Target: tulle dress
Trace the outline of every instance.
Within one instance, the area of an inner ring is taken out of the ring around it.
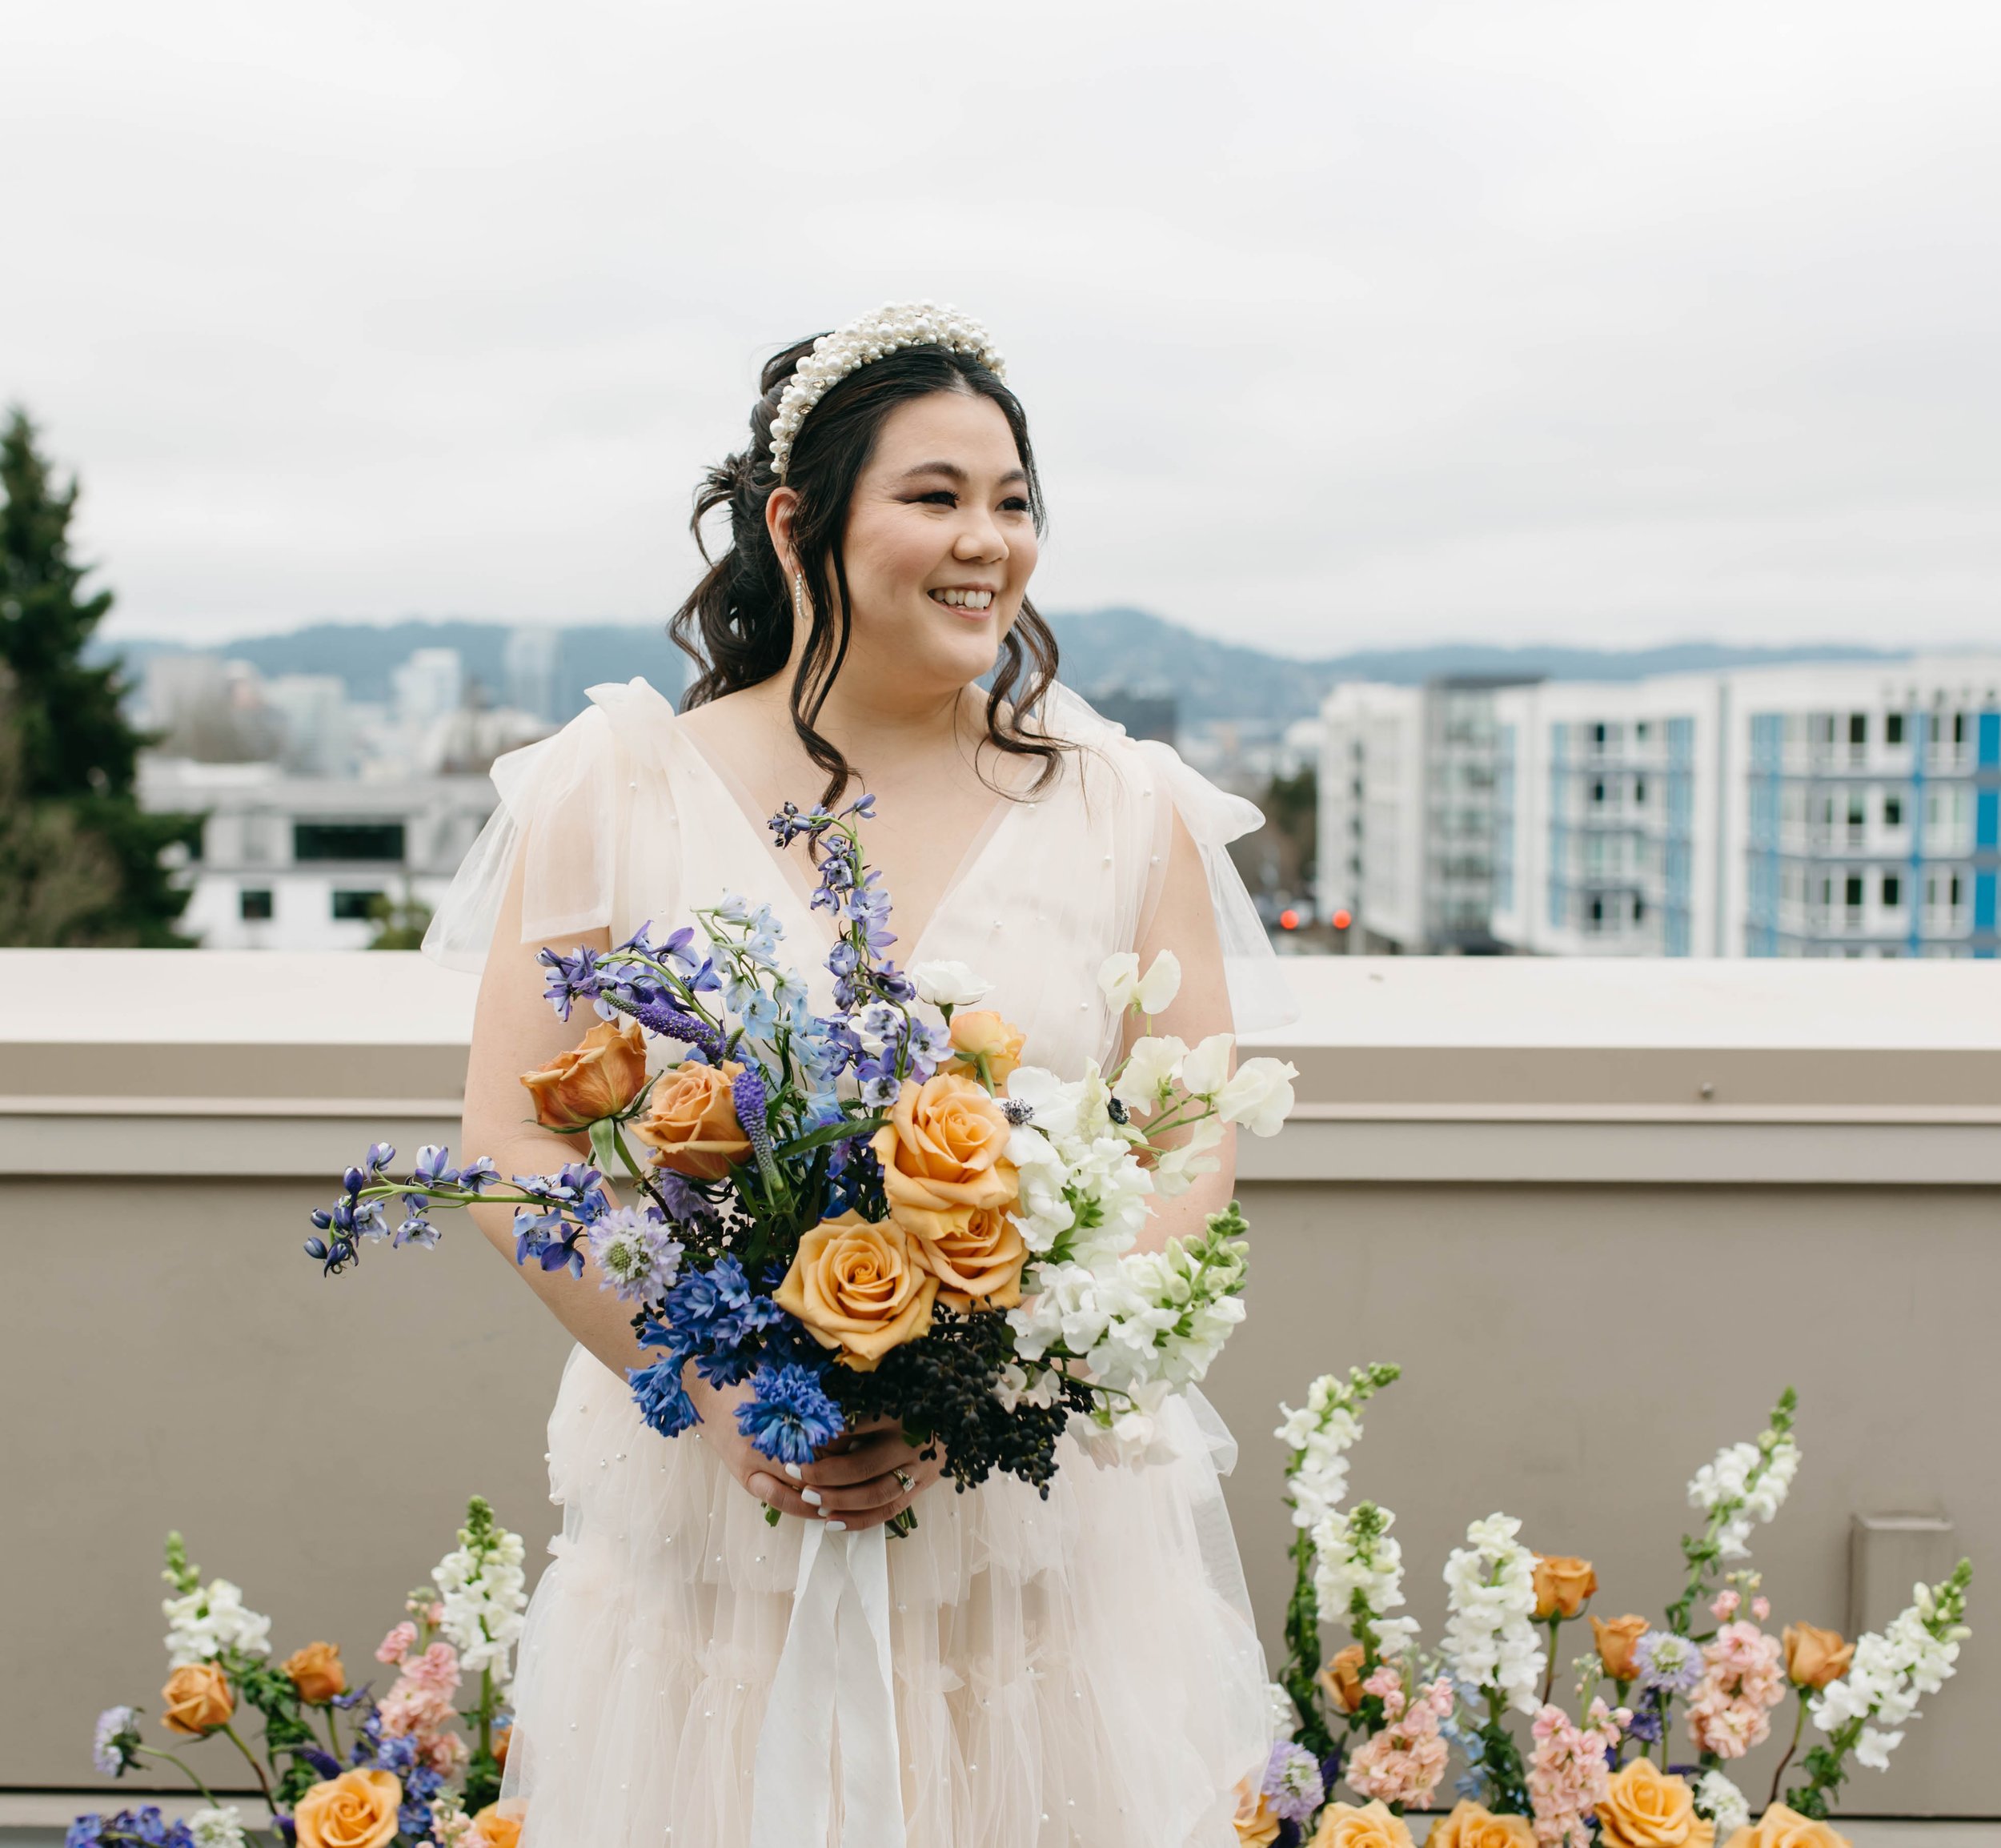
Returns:
[[[961,1494],[942,1482],[919,1497],[916,1533],[886,1545],[896,1731],[908,1848],[1233,1848],[1233,1786],[1261,1762],[1268,1737],[1266,1675],[1219,1481],[1235,1460],[1233,1439],[1204,1399],[1171,1400],[1164,1427],[1175,1459],[1139,1468],[1101,1465],[1068,1438],[1048,1500],[1009,1476]],[[696,1434],[665,1441],[643,1425],[624,1382],[579,1347],[570,1357],[549,1429],[551,1493],[564,1514],[521,1642],[505,1798],[523,1814],[526,1848],[744,1848],[760,1722],[791,1618],[804,1524],[788,1517],[775,1527]],[[1285,1017],[1285,989],[1224,844],[1258,823],[1255,808],[1208,784],[1165,745],[1136,744],[1059,688],[1044,720],[1081,747],[1039,797],[997,805],[917,944],[899,944],[901,960],[960,960],[995,984],[989,1003],[1027,1031],[1027,1057],[1069,1076],[1112,1050],[1117,1025],[1094,981],[1105,956],[1139,943],[1162,883],[1176,812],[1204,855],[1240,1029]],[[522,858],[524,939],[672,922],[729,891],[772,905],[802,975],[823,960],[828,928],[740,788],[703,755],[663,696],[640,680],[592,689],[591,707],[561,732],[494,765],[503,804],[469,856],[425,945],[455,967],[479,967],[511,869]],[[845,1848],[890,1848],[843,1835],[837,1796],[828,1840]]]

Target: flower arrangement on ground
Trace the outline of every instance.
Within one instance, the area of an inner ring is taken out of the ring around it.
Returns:
[[[1389,1512],[1369,1501],[1342,1506],[1361,1405],[1399,1377],[1395,1366],[1374,1365],[1315,1380],[1302,1411],[1281,1406],[1295,1573],[1273,1742],[1263,1778],[1239,1789],[1238,1841],[1253,1848],[1411,1848],[1404,1812],[1433,1805],[1455,1748],[1464,1766],[1455,1806],[1433,1827],[1434,1848],[1846,1848],[1826,1818],[1852,1764],[1882,1770],[1920,1703],[1951,1678],[1963,1642],[1971,1568],[1965,1560],[1939,1585],[1915,1586],[1911,1605],[1885,1629],[1853,1642],[1804,1622],[1773,1634],[1760,1573],[1746,1565],[1756,1530],[1780,1512],[1800,1463],[1790,1388],[1757,1440],[1726,1447],[1689,1482],[1689,1501],[1705,1516],[1702,1531],[1681,1541],[1685,1582],[1658,1624],[1640,1613],[1606,1618],[1588,1609],[1600,1586],[1590,1560],[1535,1552],[1521,1538],[1521,1521],[1498,1513],[1472,1522],[1443,1566],[1449,1619],[1436,1652],[1423,1652],[1403,1606],[1403,1559]],[[1761,1822],[1727,1770],[1767,1738],[1787,1702],[1794,1706],[1790,1741],[1774,1774]],[[1554,1700],[1564,1626],[1587,1618],[1593,1647],[1574,1661],[1576,1713]],[[1344,1627],[1350,1640],[1323,1661],[1322,1625]],[[1821,1734],[1785,1784],[1808,1722]],[[1360,1804],[1335,1797],[1343,1782]]]
[[[1164,1398],[1201,1378],[1241,1313],[1246,1229],[1234,1206],[1160,1253],[1134,1250],[1152,1197],[1177,1195],[1209,1170],[1226,1124],[1275,1134],[1291,1105],[1293,1067],[1268,1058],[1233,1063],[1230,1035],[1197,1044],[1144,1032],[1115,1068],[1068,1079],[1021,1062],[1024,1036],[980,1002],[987,986],[959,964],[900,969],[888,960],[889,899],[863,856],[859,826],[873,811],[867,796],[840,811],[785,809],[770,823],[780,848],[804,839],[819,874],[812,904],[836,920],[831,1013],[812,1012],[805,983],[779,961],[780,928],[768,909],[728,897],[659,941],[645,928],[609,952],[543,951],[549,1000],[564,1020],[584,1003],[599,1016],[577,1048],[523,1079],[539,1123],[589,1140],[592,1161],[504,1182],[484,1159],[454,1169],[445,1149],[426,1147],[406,1178],[387,1173],[395,1151],[379,1144],[355,1168],[306,1249],[331,1274],[350,1265],[366,1241],[433,1244],[432,1209],[490,1201],[515,1206],[516,1262],[598,1277],[630,1305],[640,1341],[661,1357],[630,1377],[646,1422],[670,1437],[699,1421],[685,1370],[719,1386],[750,1385],[736,1417],[757,1449],[781,1463],[804,1464],[851,1425],[890,1415],[918,1445],[938,1445],[960,1489],[1002,1469],[1046,1489],[1066,1428],[1117,1458],[1145,1458]],[[1131,954],[1108,962],[1100,982],[1113,1007],[1149,1021],[1175,995],[1179,968],[1165,952],[1144,974]],[[606,1173],[616,1170],[631,1196],[616,1205]],[[664,1069],[649,1070],[649,1040],[665,1050]]]
[[[319,1640],[272,1664],[269,1618],[246,1608],[239,1587],[219,1577],[204,1583],[177,1533],[166,1541],[168,1680],[162,1690],[160,1720],[169,1743],[149,1745],[138,1708],[109,1708],[98,1719],[94,1755],[98,1771],[113,1778],[169,1765],[186,1778],[204,1806],[170,1823],[156,1806],[78,1817],[66,1834],[67,1848],[118,1848],[138,1842],[164,1848],[237,1848],[266,1838],[308,1848],[515,1848],[520,1826],[497,1802],[508,1739],[506,1705],[511,1657],[526,1607],[521,1537],[499,1526],[487,1503],[474,1497],[456,1548],[443,1559],[375,1653],[394,1678],[379,1697],[369,1682],[353,1686],[337,1646]],[[214,1794],[237,1758],[251,1770],[266,1814],[253,1822]],[[181,1754],[216,1740],[231,1748],[205,1775]],[[462,1702],[462,1686],[475,1674],[477,1689]]]

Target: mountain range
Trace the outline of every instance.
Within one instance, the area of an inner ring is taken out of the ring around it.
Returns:
[[[1065,681],[1088,696],[1117,687],[1173,694],[1183,722],[1225,720],[1282,722],[1311,715],[1333,684],[1356,679],[1414,684],[1440,675],[1473,675],[1624,681],[1651,675],[1809,661],[1896,659],[1909,652],[1832,644],[1767,649],[1696,642],[1632,650],[1459,643],[1301,659],[1218,640],[1141,610],[1116,607],[1090,613],[1052,615]],[[456,619],[378,623],[325,621],[295,630],[233,641],[211,651],[252,663],[263,675],[324,674],[342,677],[354,700],[387,701],[391,671],[419,647],[454,647],[495,704],[504,697],[506,623]],[[581,709],[588,686],[641,675],[676,696],[686,681],[686,660],[657,625],[585,623],[558,629],[555,678],[559,717]],[[122,655],[135,673],[158,654],[202,651],[166,639],[137,639],[99,645],[99,655]]]

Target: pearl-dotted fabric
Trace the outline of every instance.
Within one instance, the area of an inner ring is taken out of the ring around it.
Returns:
[[[1003,1476],[965,1495],[940,1484],[918,1498],[916,1533],[889,1544],[896,1702],[909,1848],[1233,1848],[1233,1785],[1261,1762],[1266,1736],[1265,1674],[1220,1485],[1235,1447],[1212,1408],[1192,1393],[1165,1417],[1177,1460],[1141,1469],[1100,1466],[1068,1440],[1049,1499]],[[526,1802],[525,1848],[737,1848],[747,1840],[756,1734],[789,1615],[800,1529],[789,1517],[774,1529],[696,1434],[665,1441],[643,1426],[624,1384],[579,1348],[570,1359],[549,1431],[551,1492],[564,1517],[523,1636],[506,1794]],[[1159,897],[1177,813],[1203,853],[1240,1028],[1285,1018],[1288,1000],[1225,844],[1258,822],[1254,807],[1213,788],[1164,746],[1136,745],[1070,695],[1056,695],[1046,723],[1081,746],[1040,797],[1002,804],[973,842],[919,943],[897,945],[901,960],[960,960],[996,984],[988,1002],[1027,1031],[1027,1057],[1068,1074],[1113,1050],[1118,1028],[1094,979],[1107,955],[1137,946]],[[523,861],[524,941],[607,927],[618,940],[648,919],[662,931],[728,890],[771,906],[823,1003],[827,924],[733,786],[700,753],[660,694],[638,681],[591,690],[592,707],[557,736],[495,764],[503,804],[468,857],[425,945],[455,966],[479,967],[513,864]]]

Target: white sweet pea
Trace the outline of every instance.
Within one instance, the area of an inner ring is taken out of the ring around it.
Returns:
[[[1186,1192],[1197,1177],[1219,1170],[1220,1164],[1209,1152],[1219,1144],[1224,1136],[1224,1124],[1216,1118],[1209,1116],[1193,1125],[1186,1140],[1161,1152],[1151,1173],[1155,1193],[1163,1198],[1174,1198]]]
[[[1142,977],[1137,954],[1123,952],[1107,959],[1098,976],[1100,987],[1118,1012],[1137,1007],[1144,1015],[1156,1015],[1164,1011],[1178,993],[1181,976],[1180,964],[1171,951],[1161,951]]]
[[[1265,1056],[1245,1060],[1221,1088],[1216,1097],[1218,1114],[1226,1121],[1241,1124],[1261,1137],[1277,1134],[1296,1102],[1291,1080],[1298,1075],[1293,1064]]]
[[[1183,1086],[1193,1096],[1212,1098],[1224,1088],[1229,1071],[1229,1064],[1234,1048],[1234,1037],[1230,1033],[1219,1033],[1205,1037],[1189,1052],[1183,1064],[1181,1076]]]
[[[1150,1112],[1157,1108],[1189,1053],[1185,1042],[1177,1036],[1147,1036],[1136,1040],[1112,1092],[1130,1109]]]
[[[992,986],[962,962],[940,960],[917,964],[908,970],[920,1000],[932,1005],[958,1007],[974,1005],[990,992]]]

